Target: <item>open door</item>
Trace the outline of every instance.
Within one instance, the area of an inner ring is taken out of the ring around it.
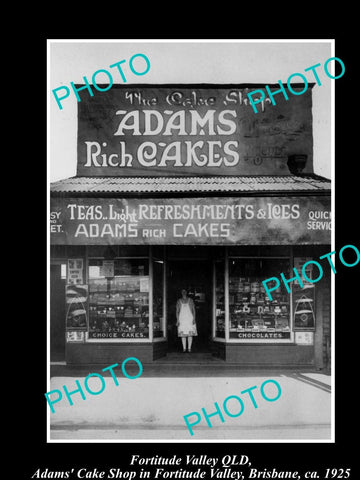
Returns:
[[[193,339],[192,352],[210,352],[211,329],[212,313],[212,286],[211,263],[206,260],[184,259],[179,260],[173,260],[169,262],[167,280],[167,297],[168,341],[168,352],[182,351],[181,340],[177,337],[176,316],[176,303],[181,295],[181,290],[185,288],[188,292],[188,296],[194,300],[196,311],[196,320],[198,336]]]

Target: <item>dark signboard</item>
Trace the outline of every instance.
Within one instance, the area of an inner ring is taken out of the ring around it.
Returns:
[[[306,155],[308,160],[303,173],[312,173],[312,108],[311,88],[299,96],[289,95],[292,99],[287,101],[282,93],[274,95],[276,105],[272,104],[265,88],[234,86],[144,86],[116,86],[104,94],[82,99],[78,104],[78,158],[77,175],[85,176],[178,175],[232,175],[289,174],[287,160],[290,155]],[[264,91],[264,100],[257,105],[258,113],[254,111],[246,95],[253,90]]]
[[[257,339],[290,339],[290,332],[275,332],[257,331],[253,331],[251,332],[230,332],[230,338],[233,339],[237,338],[238,339],[252,339],[250,340]]]
[[[331,237],[330,197],[310,197],[268,197],[165,199],[157,199],[51,198],[50,229],[52,244],[88,245],[105,244],[174,244],[229,244],[257,245],[266,244],[329,244]],[[314,211],[327,220],[314,222]]]
[[[90,331],[89,334],[89,339],[112,339],[117,338],[115,339],[124,338],[149,338],[142,332],[117,332],[119,331],[113,332],[100,332]]]

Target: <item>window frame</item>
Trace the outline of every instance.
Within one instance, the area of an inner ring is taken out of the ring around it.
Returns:
[[[142,256],[116,256],[111,260],[147,260],[148,264],[149,290],[148,294],[149,296],[149,334],[148,338],[89,338],[89,329],[85,333],[85,343],[91,344],[96,343],[130,343],[128,344],[137,343],[153,343],[153,322],[152,299],[152,271],[151,252],[151,248],[148,256],[140,255]],[[89,286],[89,308],[90,306],[90,294],[89,269],[91,260],[106,260],[106,257],[94,256],[86,256],[86,280]],[[90,329],[90,315],[89,317],[89,327]]]
[[[230,303],[229,298],[230,276],[230,261],[234,259],[251,259],[262,260],[260,259],[288,260],[290,269],[293,267],[293,261],[294,257],[293,253],[293,249],[291,246],[289,254],[283,256],[275,255],[262,255],[256,256],[252,255],[233,255],[229,256],[229,247],[225,246],[225,270],[224,274],[225,290],[225,339],[213,336],[213,340],[217,342],[225,342],[229,344],[239,344],[243,345],[252,344],[250,345],[259,344],[265,345],[276,344],[295,344],[295,334],[293,322],[293,309],[292,288],[289,294],[289,316],[290,338],[281,339],[275,338],[249,338],[245,339],[237,338],[230,338]],[[214,309],[213,314],[213,330],[215,327],[216,318]],[[213,275],[214,278],[213,285],[215,280],[215,272]],[[215,261],[213,264],[213,268],[215,268]],[[278,276],[281,273],[279,269]]]

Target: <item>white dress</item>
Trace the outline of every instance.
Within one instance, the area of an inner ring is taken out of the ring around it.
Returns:
[[[179,300],[180,304],[179,320],[178,331],[178,336],[181,337],[193,336],[197,336],[197,331],[196,324],[193,323],[193,318],[194,320],[193,314],[190,308],[190,300],[186,303]]]

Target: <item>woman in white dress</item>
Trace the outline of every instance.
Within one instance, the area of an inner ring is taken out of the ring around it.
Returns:
[[[192,344],[193,336],[197,336],[197,329],[195,321],[195,306],[193,300],[187,296],[187,292],[184,288],[181,292],[181,298],[177,300],[176,309],[176,315],[177,321],[176,325],[178,329],[178,336],[182,339],[183,352],[191,352],[191,348]],[[187,348],[186,343],[188,343]]]

